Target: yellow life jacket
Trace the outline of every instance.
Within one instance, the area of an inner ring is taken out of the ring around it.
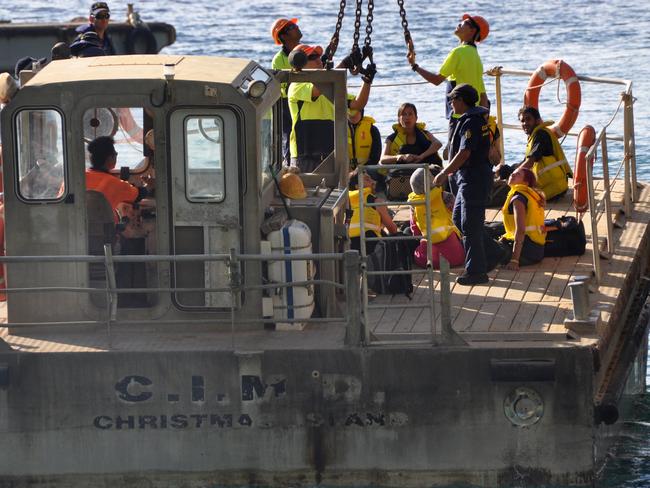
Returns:
[[[489,131],[490,143],[494,142],[497,138],[498,140],[499,132],[498,127],[495,116],[489,116],[488,119],[488,127]]]
[[[542,130],[548,133],[552,142],[553,156],[543,156],[541,161],[535,162],[532,169],[537,178],[537,184],[549,199],[554,197],[564,192],[568,189],[568,183],[567,178],[572,174],[563,151],[556,136],[549,128],[553,121],[547,121],[537,126],[529,136],[526,151],[526,157],[530,154],[532,147],[535,134],[538,130]]]
[[[348,141],[348,155],[350,162],[350,169],[354,169],[358,165],[366,164],[369,158],[372,146],[372,139],[371,128],[375,121],[372,117],[364,116],[358,124],[354,128],[354,145],[353,147],[352,135],[352,131],[349,124],[347,129]],[[356,164],[352,163],[356,159]]]
[[[349,227],[349,237],[351,238],[360,236],[360,222],[359,217],[360,213],[359,208],[359,190],[354,190],[349,192],[350,207],[353,211]],[[377,236],[381,236],[381,215],[372,207],[364,206],[364,227],[365,231],[372,230]],[[364,202],[367,202],[367,198],[371,193],[373,189],[367,187],[363,189],[364,198]]]
[[[430,217],[432,229],[431,238],[432,243],[438,243],[446,240],[453,231],[460,237],[460,233],[453,223],[451,214],[447,208],[442,197],[442,187],[436,187],[430,190]],[[413,206],[416,222],[424,237],[427,237],[428,233],[426,218],[426,208],[425,195],[412,192],[408,195],[408,202],[418,203],[422,204]]]
[[[403,145],[407,144],[407,136],[403,127],[399,124],[394,124],[392,127],[396,134],[391,144],[390,149],[390,155],[396,155],[400,154],[400,149]],[[416,131],[420,131],[424,135],[427,140],[432,141],[432,139],[427,132],[424,131],[425,123],[419,121],[416,125]]]
[[[541,245],[545,244],[546,234],[544,224],[544,215],[543,199],[535,190],[524,184],[517,184],[512,186],[506,198],[502,211],[505,232],[504,237],[509,240],[515,240],[515,231],[516,227],[514,213],[509,211],[509,207],[512,199],[517,192],[523,195],[528,199],[526,210],[525,229],[525,234],[534,242]]]

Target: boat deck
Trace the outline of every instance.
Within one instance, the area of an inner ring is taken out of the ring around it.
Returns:
[[[490,346],[508,346],[515,342],[518,347],[547,347],[551,345],[586,345],[595,343],[606,334],[608,323],[619,320],[634,283],[630,274],[643,252],[640,247],[650,221],[650,186],[643,187],[631,217],[622,214],[623,184],[614,183],[611,194],[614,215],[622,216],[621,227],[615,227],[615,254],[608,259],[601,259],[602,275],[599,287],[590,294],[591,308],[601,311],[601,325],[592,332],[568,334],[563,321],[571,313],[572,305],[568,284],[571,276],[592,275],[592,245],[587,214],[584,220],[587,233],[587,251],[582,257],[546,258],[539,264],[523,268],[517,272],[498,269],[491,272],[489,284],[470,287],[455,284],[454,279],[463,269],[451,269],[451,296],[453,328],[473,347]],[[109,331],[105,328],[86,332],[54,331],[9,334],[7,328],[0,328],[0,337],[14,349],[27,352],[82,352],[120,350],[154,351],[191,350],[332,349],[344,347],[345,324],[341,323],[309,324],[304,331],[281,331],[217,332],[206,329],[175,331],[113,329]],[[369,312],[369,326],[378,337],[390,334],[398,340],[425,336],[431,329],[428,304],[429,290],[426,274],[415,276],[416,289],[411,300],[404,296],[378,295],[369,298],[372,305],[422,304],[421,308],[379,308]],[[570,191],[565,198],[547,205],[547,219],[573,213]],[[490,209],[487,213],[487,220],[500,220],[500,210]],[[397,209],[397,219],[407,219],[408,209],[403,206]],[[603,217],[599,221],[599,236],[606,236],[606,222]],[[0,320],[6,322],[6,307],[4,303],[0,307]],[[602,189],[603,181],[597,181],[597,189]],[[434,273],[436,282],[439,287],[438,273]]]
[[[454,330],[463,333],[469,340],[553,340],[566,335],[564,320],[571,314],[572,302],[568,284],[572,276],[592,276],[592,244],[588,213],[583,219],[587,236],[587,249],[584,255],[559,258],[545,258],[540,264],[524,267],[517,272],[498,268],[489,274],[490,283],[474,286],[462,286],[452,281],[463,272],[462,268],[452,269],[451,286],[452,318]],[[650,221],[650,188],[642,188],[640,201],[635,205],[633,216],[625,220],[623,229],[615,227],[615,254],[608,259],[601,259],[602,275],[600,286],[590,294],[591,306],[600,310],[603,323],[607,323],[621,293],[625,293],[624,282],[636,255],[642,238]],[[395,334],[424,333],[430,330],[430,312],[428,306],[421,309],[375,309],[369,311],[373,331],[378,334]],[[429,294],[427,277],[423,274],[415,277],[414,282],[419,281],[411,301],[405,296],[378,295],[371,300],[372,305],[385,304],[425,303]],[[561,199],[547,205],[546,218],[551,219],[566,215],[575,215],[570,192]],[[614,215],[623,216],[623,183],[613,185],[611,196]],[[606,220],[601,218],[598,225],[601,249],[605,248]],[[501,209],[488,209],[486,216],[487,221],[501,221]],[[401,207],[396,215],[397,220],[407,220],[409,208]],[[599,194],[603,184],[600,179],[596,187]],[[435,272],[434,280],[439,286],[439,273]],[[436,322],[440,318],[439,307],[436,311]]]

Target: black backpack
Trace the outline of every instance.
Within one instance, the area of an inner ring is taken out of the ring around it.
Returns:
[[[578,220],[572,216],[563,216],[556,219],[549,219],[545,221],[545,225],[547,232],[546,240],[544,248],[544,255],[548,257],[557,257],[579,255],[584,255],[586,246],[586,236],[583,222]]]
[[[402,270],[407,271],[411,269],[411,263],[410,254],[407,248],[405,241],[398,241],[387,239],[377,242],[374,251],[367,258],[367,271],[398,271]],[[379,294],[404,294],[409,297],[413,292],[412,276],[405,272],[404,274],[379,275],[368,275],[368,288]]]

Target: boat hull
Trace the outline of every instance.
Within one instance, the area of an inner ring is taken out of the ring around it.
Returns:
[[[39,59],[44,57],[51,59],[51,47],[58,42],[71,43],[78,35],[75,29],[82,24],[78,23],[56,24],[0,24],[0,72],[8,71],[13,74],[16,62],[19,58],[30,56]],[[129,40],[134,28],[128,23],[112,23],[108,30],[117,54],[129,54]],[[158,22],[153,22],[145,24],[157,42],[157,51],[176,42],[176,29],[170,24]],[[141,53],[143,46],[139,44],[136,47],[137,52]]]
[[[485,486],[542,486],[553,483],[589,486],[593,482],[596,427],[593,420],[593,355],[589,348],[534,348],[415,349],[273,350],[261,352],[202,351],[60,353],[0,353],[0,471],[1,486],[105,486],[108,481],[124,486],[171,486],[181,478],[184,486],[263,484],[276,486],[325,484],[330,485],[370,484],[384,486],[421,486],[462,482]],[[511,392],[522,387],[535,391],[543,403],[541,417],[532,426],[515,426],[503,411]]]

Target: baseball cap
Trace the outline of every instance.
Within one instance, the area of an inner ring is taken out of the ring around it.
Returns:
[[[103,12],[109,12],[110,14],[110,10],[107,3],[105,2],[96,2],[91,5],[90,10],[90,15],[96,16],[98,13]]]
[[[470,106],[474,106],[479,99],[478,93],[475,88],[465,82],[456,86],[447,96],[450,99],[458,98],[462,98],[466,104]]]

